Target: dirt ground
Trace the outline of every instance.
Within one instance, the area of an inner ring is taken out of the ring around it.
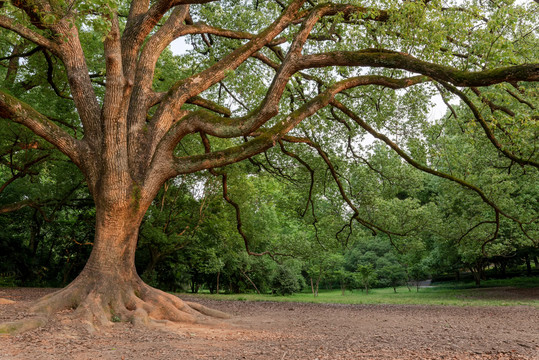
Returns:
[[[13,336],[0,336],[0,359],[75,359],[79,360],[102,359],[144,360],[167,359],[349,359],[539,359],[539,308],[523,306],[493,307],[470,307],[391,305],[337,305],[199,300],[203,304],[229,313],[234,316],[229,320],[204,324],[167,326],[162,329],[137,328],[125,323],[116,323],[100,332],[92,332],[79,323],[70,321],[65,312],[56,316],[44,327]],[[15,300],[14,304],[0,305],[0,322],[11,321],[27,317],[23,306],[54,289],[17,288],[13,289],[0,288],[0,298]]]

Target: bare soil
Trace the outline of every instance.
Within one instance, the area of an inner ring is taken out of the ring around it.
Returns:
[[[99,332],[93,332],[82,323],[69,320],[67,311],[56,315],[44,327],[11,336],[0,336],[0,359],[81,359],[120,359],[129,360],[178,359],[407,359],[539,359],[539,308],[523,306],[487,307],[418,306],[412,305],[346,305],[202,300],[182,295],[187,300],[196,301],[234,316],[230,319],[199,324],[167,325],[161,329],[136,327],[125,323],[115,323]],[[56,289],[14,288],[0,288],[0,298],[15,300],[13,304],[0,304],[0,322],[13,321],[29,317],[24,308],[33,300]]]

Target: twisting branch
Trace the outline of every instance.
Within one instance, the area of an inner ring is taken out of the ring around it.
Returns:
[[[346,193],[335,168],[328,156],[319,145],[307,138],[291,138],[285,136],[282,140],[293,142],[301,142],[315,149],[326,164],[329,171],[332,176],[341,196],[343,199],[354,213],[352,218],[368,229],[375,235],[379,231],[388,234],[401,236],[405,236],[408,234],[393,232],[382,228],[372,223],[367,221],[359,216],[359,210],[350,199]]]
[[[84,150],[84,144],[80,141],[74,138],[46,117],[31,107],[31,106],[0,90],[0,117],[10,119],[27,127],[37,135],[43,138],[52,144],[69,157],[75,164],[80,166],[82,160],[81,156]]]
[[[201,4],[210,2],[215,0],[160,0],[153,2],[148,9],[150,1],[144,0],[136,0],[131,2],[130,10],[122,37],[121,43],[122,51],[122,58],[124,61],[124,73],[127,80],[132,82],[135,76],[137,60],[140,49],[147,37],[157,24],[169,10],[175,7],[187,9],[190,4]]]
[[[509,109],[503,106],[498,105],[494,103],[485,96],[483,95],[479,89],[475,87],[471,87],[470,89],[481,99],[481,101],[488,105],[492,112],[499,110],[512,117],[514,117],[515,113]]]
[[[4,165],[11,169],[13,176],[5,183],[0,187],[0,194],[7,186],[18,178],[22,178],[28,175],[37,175],[37,172],[29,170],[31,167],[41,162],[45,159],[51,155],[47,154],[36,158],[28,162],[21,166],[15,164],[11,162],[3,160],[4,159],[0,158],[0,164]],[[15,175],[14,170],[18,171]]]
[[[251,157],[268,149],[276,144],[278,140],[305,119],[329,104],[335,95],[347,89],[364,85],[378,85],[393,88],[404,88],[430,80],[423,76],[419,76],[402,79],[394,79],[382,76],[371,75],[352,78],[335,83],[323,92],[301,106],[269,129],[260,129],[255,132],[249,118],[236,118],[226,119],[219,117],[212,117],[211,114],[197,112],[190,114],[177,124],[175,131],[171,131],[162,141],[158,150],[163,152],[163,158],[171,160],[170,167],[166,173],[160,171],[159,176],[173,176],[181,174],[190,173],[205,169],[224,166]],[[194,132],[203,132],[213,136],[222,137],[232,137],[250,135],[256,137],[245,143],[224,150],[178,158],[173,157],[172,152],[176,146],[185,135]],[[155,173],[149,172],[147,176],[151,178]]]
[[[346,120],[337,115],[334,107],[331,107],[330,111],[334,119],[338,122],[344,125],[348,131],[347,138],[347,151],[349,150],[352,155],[352,158],[361,160],[369,169],[378,174],[382,178],[386,180],[391,184],[393,184],[393,180],[381,171],[373,166],[368,160],[361,156],[357,155],[353,147],[352,140],[352,129]]]
[[[152,149],[156,147],[160,141],[170,128],[171,125],[178,116],[181,107],[187,99],[199,94],[210,87],[224,79],[227,75],[227,71],[234,70],[260,49],[270,42],[287,27],[304,2],[304,0],[293,0],[286,10],[275,22],[250,41],[230,53],[215,64],[203,71],[186,79],[180,81],[173,85],[169,91],[168,95],[157,111],[155,117],[155,121],[152,125]]]
[[[136,68],[134,62],[137,58],[139,52],[133,52],[136,46],[129,43],[129,35],[126,30],[122,37],[122,56],[125,76],[128,82],[134,75],[134,85],[132,91],[132,98],[129,111],[132,115],[129,120],[131,153],[139,150],[131,144],[139,143],[145,138],[139,134],[146,125],[146,115],[149,108],[154,105],[163,101],[168,93],[158,94],[153,93],[152,86],[155,70],[159,56],[162,52],[174,39],[176,33],[185,27],[182,24],[188,15],[189,10],[189,6],[179,6],[174,9],[169,17],[165,22],[147,41],[140,53],[139,64]],[[129,47],[129,52],[125,49],[126,46]]]
[[[444,95],[442,88],[436,83],[434,83],[435,86],[439,93],[442,100],[447,107],[450,111],[452,115],[455,119],[458,119],[458,116],[455,110],[451,104],[449,102]]]
[[[481,221],[470,228],[456,240],[457,244],[460,244],[462,240],[474,230],[482,225],[489,224],[494,224],[497,222],[493,221]],[[496,214],[498,214],[497,211]]]
[[[47,49],[56,54],[58,54],[58,47],[50,40],[36,32],[26,27],[14,20],[4,15],[0,15],[0,27],[10,30],[16,33],[22,37],[42,47]]]
[[[50,85],[57,96],[65,99],[72,100],[74,100],[69,96],[65,95],[57,86],[54,81],[53,75],[54,69],[54,65],[52,61],[51,57],[45,49],[43,52],[42,52],[46,60],[47,64],[47,80]]]
[[[188,99],[186,103],[196,105],[212,111],[225,117],[230,117],[232,113],[231,113],[230,109],[227,108],[209,100],[203,98],[199,96],[197,96],[190,99]]]
[[[310,177],[310,184],[309,188],[308,197],[305,208],[301,215],[303,217],[304,217],[309,207],[310,203],[314,210],[314,202],[312,199],[315,178],[314,177],[315,172],[309,164],[296,154],[287,150],[284,146],[282,140],[279,140],[279,144],[282,152],[286,155],[295,159],[309,171]]]
[[[335,235],[337,240],[346,248],[348,247],[349,240],[351,236],[353,231],[352,229],[353,221],[355,219],[351,218],[349,222],[350,223],[345,224]],[[340,241],[339,236],[347,227],[349,230],[345,240],[344,243]],[[390,234],[387,236],[391,236]]]
[[[250,110],[241,100],[237,98],[233,92],[229,90],[223,82],[221,82],[220,85],[231,97],[247,111],[251,111]]]
[[[0,57],[0,61],[5,60],[9,60],[18,58],[29,57],[34,54],[43,49],[39,46],[38,46],[27,52],[23,53],[14,52],[12,55],[5,57]]]
[[[389,50],[366,49],[357,51],[337,51],[303,56],[297,65],[297,70],[334,66],[364,66],[382,68],[402,69],[427,76],[440,82],[450,83],[456,86],[488,86],[503,82],[534,81],[539,81],[539,64],[527,64],[474,72],[459,70],[449,66],[441,65],[420,60],[411,55]]]
[[[3,214],[19,210],[26,207],[32,207],[36,206],[36,203],[32,200],[24,200],[19,202],[18,202],[0,206],[0,214]]]
[[[378,132],[343,104],[336,100],[334,100],[330,103],[337,108],[357,123],[361,127],[371,134],[371,135],[387,144],[392,149],[402,158],[412,166],[422,171],[454,182],[477,193],[484,203],[491,207],[498,213],[518,224],[524,234],[533,241],[536,241],[532,238],[531,238],[523,226],[523,222],[516,218],[501,210],[493,201],[489,199],[483,191],[476,186],[456,177],[433,169],[419,163],[413,159],[401,149],[398,145],[393,142],[386,136]]]
[[[258,253],[250,250],[249,240],[243,229],[241,217],[241,211],[239,205],[230,198],[228,194],[228,185],[227,181],[228,175],[225,171],[218,171],[212,168],[207,170],[214,176],[222,178],[223,199],[228,203],[234,207],[236,216],[236,220],[237,228],[238,232],[243,239],[245,248],[248,254],[254,256],[262,256],[266,255],[270,256],[273,260],[277,261],[275,256],[290,256],[289,254],[275,253],[270,251],[266,251]],[[205,133],[200,133],[205,150],[207,153],[211,152],[211,148],[209,140]]]
[[[488,257],[488,256],[485,249],[487,244],[496,240],[498,236],[500,227],[500,213],[497,211],[495,211],[495,223],[496,225],[495,230],[491,238],[488,239],[483,242],[481,249],[484,256]]]
[[[535,110],[536,108],[534,105],[527,101],[523,99],[515,93],[512,91],[508,89],[506,89],[506,92],[509,94],[519,102],[528,106],[530,109]]]

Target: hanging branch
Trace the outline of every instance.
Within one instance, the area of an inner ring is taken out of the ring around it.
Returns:
[[[536,242],[523,227],[524,223],[515,217],[503,211],[491,200],[485,195],[483,191],[476,186],[454,176],[433,169],[419,163],[413,159],[401,149],[398,145],[393,142],[386,136],[378,132],[353,112],[340,102],[334,99],[331,104],[337,108],[353,120],[360,126],[376,138],[384,142],[398,154],[402,158],[412,166],[422,171],[457,183],[460,185],[473,191],[479,195],[483,202],[492,208],[498,213],[518,224],[524,235],[534,242]]]
[[[479,122],[485,133],[487,137],[497,150],[503,154],[506,157],[522,165],[530,165],[539,168],[539,162],[523,159],[515,155],[504,148],[499,142],[494,135],[492,131],[482,116],[480,112],[470,99],[461,91],[452,85],[448,83],[440,81],[441,84],[449,91],[461,98],[462,101],[469,107],[477,121]]]
[[[462,240],[474,230],[482,225],[489,224],[495,224],[496,222],[497,221],[493,221],[485,220],[486,221],[482,221],[476,224],[470,228],[456,240],[457,244],[460,244]]]
[[[47,81],[51,86],[53,90],[57,96],[68,100],[73,100],[73,98],[64,94],[57,86],[54,81],[53,77],[54,67],[52,60],[50,56],[46,50],[43,50],[42,52],[46,60],[47,64]]]
[[[292,256],[292,255],[267,251],[262,252],[258,253],[250,250],[249,241],[248,237],[243,230],[243,225],[241,217],[241,210],[238,204],[229,197],[228,192],[228,174],[224,171],[218,171],[212,168],[208,169],[208,170],[213,176],[222,178],[222,195],[224,200],[228,203],[234,207],[236,215],[236,225],[238,232],[244,241],[244,245],[248,255],[257,256],[262,256],[266,255],[270,256],[273,260],[277,262],[276,256]],[[211,149],[210,143],[208,137],[202,131],[200,134],[206,152],[209,153]]]
[[[338,188],[340,195],[354,213],[352,218],[371,231],[374,236],[379,231],[386,234],[391,234],[401,236],[405,236],[409,234],[405,233],[399,233],[390,231],[382,228],[360,217],[358,208],[355,206],[346,193],[343,187],[338,174],[333,164],[326,153],[322,149],[319,145],[307,138],[300,138],[288,136],[283,136],[283,141],[294,143],[303,143],[315,149],[326,164],[327,168],[334,180],[334,181]]]
[[[534,110],[536,109],[534,105],[533,105],[529,102],[523,99],[515,93],[508,89],[506,89],[507,94],[508,93],[519,102],[526,105],[531,109]]]
[[[300,217],[304,217],[307,211],[310,203],[314,209],[314,203],[312,199],[314,184],[314,176],[315,172],[314,171],[307,162],[302,159],[296,154],[289,151],[284,147],[282,140],[279,140],[279,144],[282,152],[286,155],[295,159],[309,171],[310,177],[310,184],[309,188],[308,197],[305,208]]]
[[[484,241],[481,248],[482,252],[485,257],[489,257],[488,256],[485,249],[487,244],[496,240],[497,239],[500,227],[500,215],[498,211],[495,211],[495,217],[496,217],[495,221],[496,227],[494,232],[491,238],[487,240]]]
[[[15,174],[3,184],[0,187],[0,194],[4,191],[6,187],[15,181],[16,179],[25,177],[27,175],[36,175],[36,173],[29,170],[32,166],[37,164],[49,157],[49,154],[46,154],[35,159],[25,164],[21,168],[12,163],[6,163],[0,159],[0,163],[2,163],[13,169],[19,171]]]
[[[515,113],[511,110],[506,107],[498,105],[494,103],[481,93],[479,89],[476,87],[472,87],[470,88],[481,100],[481,101],[488,105],[491,110],[492,114],[493,113],[498,110],[501,111],[510,116],[513,117],[515,116]]]

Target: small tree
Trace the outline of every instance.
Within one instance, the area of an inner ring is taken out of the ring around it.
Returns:
[[[367,264],[369,265],[359,265],[357,269],[360,280],[364,287],[366,291],[367,295],[371,284],[373,283],[376,278],[376,273],[374,269],[371,264]]]
[[[415,281],[416,287],[416,291],[418,292],[419,291],[419,287],[420,281],[425,279],[428,275],[427,268],[423,262],[419,262],[410,266],[408,272],[409,270],[409,275],[411,279]]]
[[[404,284],[406,280],[406,275],[405,271],[402,266],[396,265],[389,265],[380,269],[378,272],[380,276],[384,278],[387,285],[392,287],[397,294],[397,287]]]

